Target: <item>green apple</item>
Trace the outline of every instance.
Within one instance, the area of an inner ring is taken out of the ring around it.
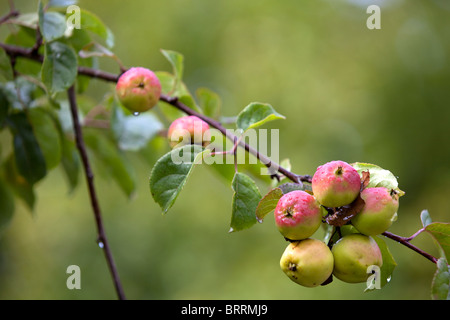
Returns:
[[[197,144],[205,146],[209,144],[211,139],[210,134],[210,128],[208,124],[204,121],[196,116],[184,116],[173,121],[169,127],[168,132],[168,136],[169,142],[172,148],[179,147],[189,144]]]
[[[357,215],[352,218],[351,223],[360,233],[371,236],[383,233],[385,231],[390,227],[397,216],[397,211],[399,206],[398,195],[394,192],[393,194],[389,189],[382,187],[378,187],[374,188],[370,188],[364,189],[361,193],[361,198],[364,200],[365,204],[362,210]]]
[[[360,191],[361,185],[361,181],[360,176],[354,168],[344,161],[332,161],[318,167],[312,179],[312,189],[315,197],[320,204],[326,207],[340,207],[352,203],[357,197]]]
[[[326,281],[330,276],[332,274],[334,261],[333,255],[327,245],[322,241],[310,238],[290,243],[285,250],[280,260],[280,266],[284,273],[293,281],[305,287],[315,287],[320,285]]]
[[[320,226],[322,221],[322,216],[319,204],[318,203],[313,196],[304,191],[296,190],[283,195],[279,200],[274,212],[275,222],[281,234],[286,238],[290,240],[300,240],[308,238],[314,234]]]
[[[129,69],[120,76],[116,86],[116,90],[117,96],[121,104],[133,113],[138,113],[146,111],[152,108],[158,103],[161,93],[161,85],[159,80],[155,74],[151,70],[140,67],[135,67]]]
[[[382,266],[382,254],[377,244],[373,238],[362,234],[357,233],[347,235],[338,240],[331,249],[334,259],[334,266],[333,275],[344,282],[353,283],[365,282],[368,278],[369,274],[367,270],[369,266],[374,265],[380,267]]]

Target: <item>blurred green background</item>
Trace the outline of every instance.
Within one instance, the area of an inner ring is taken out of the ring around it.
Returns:
[[[280,128],[280,158],[289,158],[296,174],[313,174],[317,166],[332,160],[371,162],[390,170],[398,177],[400,188],[407,193],[401,200],[398,220],[389,231],[408,237],[421,227],[419,213],[427,208],[435,221],[450,221],[450,162],[450,6],[446,0],[388,1],[299,1],[175,0],[157,1],[79,0],[79,6],[97,14],[113,31],[116,41],[115,52],[126,66],[142,66],[157,70],[172,70],[160,52],[160,48],[180,51],[185,57],[185,81],[191,90],[205,86],[217,91],[223,99],[223,116],[234,116],[251,101],[267,102],[288,119],[272,123],[269,128]],[[196,168],[173,208],[164,216],[150,195],[148,185],[149,172],[160,153],[145,158],[129,153],[138,179],[137,196],[129,201],[110,179],[98,176],[95,181],[104,215],[106,229],[127,297],[131,299],[429,299],[431,282],[435,268],[431,262],[391,240],[386,241],[398,264],[390,283],[381,290],[363,294],[365,284],[346,284],[336,279],[329,285],[312,289],[301,287],[290,281],[279,268],[279,259],[287,244],[276,229],[271,214],[262,223],[242,232],[228,234],[232,191],[230,185],[205,166]],[[38,185],[36,207],[33,214],[19,201],[12,223],[0,238],[0,299],[116,299],[115,293],[102,251],[96,246],[96,231],[84,178],[73,194],[68,194],[66,181],[60,169],[55,169]],[[381,8],[381,30],[369,30],[366,26],[368,4],[379,4]],[[81,267],[81,290],[68,290],[66,268],[73,263]],[[100,81],[92,81],[89,93],[98,102],[112,86]],[[438,254],[430,237],[423,233],[412,243],[434,254]],[[16,0],[16,6],[23,12],[36,10],[38,1]],[[101,67],[117,74],[118,66],[105,62]],[[0,8],[2,15],[8,11],[7,1],[2,1]],[[1,26],[0,35],[4,35],[7,27]]]

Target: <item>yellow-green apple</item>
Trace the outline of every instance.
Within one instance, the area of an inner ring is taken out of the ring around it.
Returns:
[[[353,283],[365,282],[368,278],[368,267],[373,265],[376,266],[381,267],[383,262],[381,252],[376,242],[372,237],[357,233],[344,236],[335,243],[331,251],[334,258],[334,266],[333,275],[344,282]]]
[[[290,243],[285,250],[280,260],[280,267],[291,280],[305,287],[315,287],[320,285],[326,281],[331,275],[333,270],[334,260],[333,255],[328,247],[323,241],[310,238]]]

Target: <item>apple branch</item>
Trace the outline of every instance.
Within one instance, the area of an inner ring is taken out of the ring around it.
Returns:
[[[298,175],[280,166],[272,161],[266,156],[262,154],[244,142],[239,141],[239,146],[243,148],[248,152],[253,155],[265,165],[269,168],[276,168],[277,172],[285,176],[295,183],[301,184],[303,182],[311,183],[312,177],[309,175]],[[178,100],[178,98],[165,95],[161,95],[160,100],[167,103],[189,115],[194,115],[201,119],[219,131],[231,141],[236,142],[236,136],[226,130],[226,128],[219,122],[206,116],[194,111]],[[0,43],[0,47],[4,49],[5,51],[12,59],[16,57],[24,57],[35,61],[42,62],[44,57],[33,52],[32,48],[26,48]],[[99,79],[110,82],[117,82],[120,75],[114,74],[100,70],[79,66],[78,73],[79,74]],[[438,262],[436,258],[420,249],[410,243],[411,238],[406,238],[384,231],[383,235],[388,238],[392,239],[418,253],[434,263]],[[277,177],[275,173],[273,176]]]
[[[432,262],[436,264],[438,259],[410,243],[410,242],[414,236],[408,238],[399,236],[389,232],[386,231],[381,234],[384,236],[398,242],[399,243],[407,247],[423,256]],[[415,234],[415,235],[421,232],[421,230],[419,230],[419,232]]]
[[[94,185],[94,177],[88,157],[84,142],[78,114],[78,110],[74,86],[71,86],[68,90],[68,95],[75,137],[76,145],[81,157],[83,165],[90,196],[91,204],[95,218],[97,229],[97,242],[104,252],[114,283],[119,300],[126,300],[125,296],[115,263],[112,255],[103,224],[101,211]]]

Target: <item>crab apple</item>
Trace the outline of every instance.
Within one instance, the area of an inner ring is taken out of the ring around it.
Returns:
[[[283,195],[278,202],[274,212],[275,222],[281,234],[286,238],[292,240],[300,240],[305,239],[313,235],[321,225],[322,219],[321,211],[319,205],[313,196],[304,191],[296,190]]]
[[[394,192],[392,193],[389,189],[382,187],[376,187],[374,188],[370,188],[364,189],[361,193],[361,198],[364,200],[365,204],[362,210],[357,215],[352,218],[351,222],[353,225],[360,233],[371,236],[383,233],[385,231],[391,226],[397,215],[396,214],[399,206],[398,195]]]
[[[344,282],[353,283],[366,282],[369,275],[367,272],[368,266],[375,265],[381,268],[382,264],[382,254],[376,242],[372,237],[357,233],[344,236],[334,244],[331,251],[334,258],[334,266],[333,275]]]
[[[199,144],[204,146],[208,145],[211,139],[210,136],[209,125],[204,121],[196,116],[184,116],[173,121],[168,130],[168,137],[171,147],[187,145],[188,144]]]
[[[357,198],[361,187],[361,180],[358,172],[354,168],[344,161],[332,161],[318,167],[312,179],[312,188],[314,195],[319,203],[326,207],[339,207],[350,204],[352,202]]]
[[[140,67],[135,67],[129,69],[120,76],[116,86],[116,92],[119,100],[122,105],[134,113],[138,113],[146,111],[152,108],[158,103],[161,93],[161,84],[155,73],[148,69]]]
[[[326,281],[331,275],[333,270],[334,260],[333,255],[327,245],[323,242],[319,240],[309,238],[303,240],[290,243],[285,250],[280,260],[280,267],[291,280],[305,287],[315,287],[320,285]]]

